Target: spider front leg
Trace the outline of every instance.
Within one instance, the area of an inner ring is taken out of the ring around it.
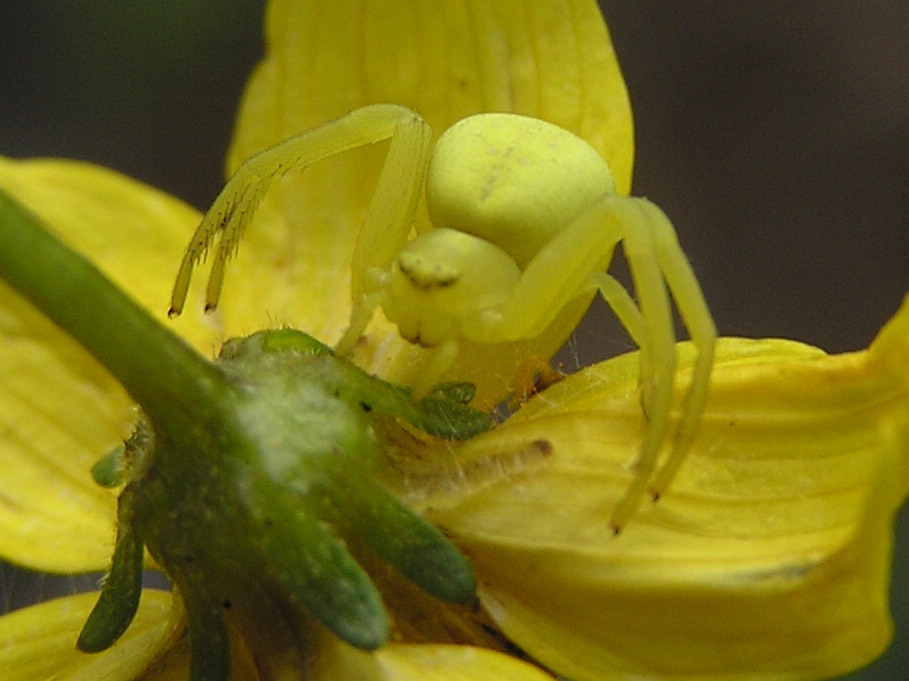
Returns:
[[[353,251],[351,269],[351,294],[352,304],[350,322],[346,331],[336,345],[337,352],[342,355],[348,353],[362,334],[383,298],[390,268],[406,241],[414,222],[416,210],[424,188],[426,172],[431,154],[431,128],[420,118],[411,112],[411,118],[399,122],[392,137],[386,158]]]
[[[194,267],[203,260],[217,238],[205,299],[205,310],[213,310],[219,302],[226,263],[236,251],[240,240],[273,179],[293,171],[299,172],[316,162],[347,150],[391,138],[390,148],[354,252],[352,288],[357,299],[362,298],[366,273],[372,268],[386,267],[407,237],[421,191],[429,155],[431,129],[413,110],[398,105],[378,104],[360,108],[345,116],[295,136],[247,159],[231,178],[197,228],[183,257],[173,288],[169,313],[173,317],[182,313]]]

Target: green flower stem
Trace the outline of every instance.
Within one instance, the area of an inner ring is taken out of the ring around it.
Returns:
[[[228,384],[217,369],[130,299],[87,260],[51,234],[38,219],[0,191],[0,276],[75,339],[112,373],[155,422],[177,418],[183,422],[202,405],[209,405],[229,391]]]

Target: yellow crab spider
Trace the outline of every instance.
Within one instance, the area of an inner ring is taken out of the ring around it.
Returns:
[[[184,256],[172,293],[171,314],[180,314],[193,269],[219,234],[206,295],[208,310],[218,303],[225,266],[271,179],[351,148],[389,139],[390,146],[353,252],[351,285],[353,304],[349,326],[336,348],[341,355],[351,350],[379,306],[404,338],[433,350],[431,362],[414,394],[420,395],[433,385],[455,361],[462,341],[489,344],[534,338],[546,329],[565,306],[601,293],[640,349],[642,402],[647,418],[643,442],[635,463],[635,480],[612,514],[612,525],[617,532],[628,520],[648,488],[655,497],[667,488],[692,442],[705,403],[717,332],[700,288],[666,215],[648,200],[617,195],[609,166],[590,145],[566,130],[537,119],[505,113],[480,114],[458,121],[431,144],[432,130],[414,111],[395,105],[370,105],[290,139],[247,160],[226,186],[198,228]],[[673,296],[697,352],[677,431],[670,436],[670,415],[676,364],[675,334],[669,292]],[[618,281],[605,272],[620,241],[623,245],[637,296],[637,303]],[[410,239],[416,209],[423,191],[432,228]],[[671,451],[658,469],[661,447],[671,441]]]

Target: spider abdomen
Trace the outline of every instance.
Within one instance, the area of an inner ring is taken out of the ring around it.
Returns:
[[[463,119],[445,131],[436,143],[426,180],[426,200],[432,225],[469,233],[496,244],[510,254],[522,268],[567,224],[604,194],[616,191],[612,175],[606,163],[594,148],[570,132],[548,122],[515,114],[489,113]]]

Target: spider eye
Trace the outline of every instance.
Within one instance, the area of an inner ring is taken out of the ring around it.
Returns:
[[[407,277],[416,288],[427,291],[436,288],[443,288],[454,285],[461,278],[461,271],[450,263],[427,257],[423,254],[413,251],[404,251],[398,255],[397,266],[403,275]]]

